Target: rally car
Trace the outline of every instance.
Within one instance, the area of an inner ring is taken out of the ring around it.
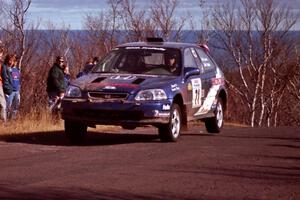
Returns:
[[[227,94],[224,85],[224,75],[210,55],[207,46],[187,43],[164,42],[158,38],[151,38],[144,42],[137,42],[122,44],[112,50],[94,67],[90,73],[75,80],[68,88],[62,101],[61,115],[64,120],[65,132],[71,141],[81,141],[87,131],[87,127],[99,125],[119,125],[126,129],[134,129],[139,126],[153,125],[158,128],[158,133],[161,141],[175,141],[179,138],[182,127],[187,126],[188,121],[203,120],[208,133],[219,133],[224,123],[224,113],[227,102]]]

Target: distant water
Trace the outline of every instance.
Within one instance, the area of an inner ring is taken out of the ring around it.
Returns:
[[[223,31],[200,30],[183,30],[180,38],[180,42],[195,43],[201,41],[201,37],[200,39],[199,36],[204,35],[209,37],[209,39],[208,44],[209,44],[215,47],[219,45],[215,45],[213,44],[219,43],[216,38],[215,36],[218,35],[226,33]],[[126,35],[130,34],[130,31],[120,30],[119,30],[115,33],[119,43],[124,43]],[[75,37],[79,34],[83,37],[88,34],[88,30],[69,30],[68,33],[69,37]],[[36,30],[41,32],[46,36],[50,34],[55,34],[59,37],[63,30]],[[290,38],[300,40],[300,31],[289,31],[288,36]],[[167,41],[170,41],[175,42],[175,38],[174,36],[176,32],[177,31],[173,31]],[[254,35],[256,35],[260,32],[254,31]],[[160,32],[158,30],[157,35],[160,35]],[[236,31],[236,33],[240,33],[242,31]],[[132,41],[130,42],[134,42],[136,41]],[[50,37],[45,37],[48,38]]]
[[[216,38],[216,35],[221,35],[226,33],[224,31],[198,30],[183,30],[179,42],[193,43],[197,43],[202,40],[201,39],[201,35],[205,36],[205,38],[209,38],[208,42],[208,46],[209,46],[214,57],[214,55],[219,55],[222,50],[224,47],[222,43]],[[80,35],[81,38],[84,38],[86,34],[87,35],[89,31],[85,30],[70,30],[66,31],[62,30],[35,30],[39,32],[40,32],[41,35],[45,37],[42,38],[48,38],[50,43],[50,41],[51,37],[49,37],[50,35],[55,37],[59,40],[61,40],[61,33],[67,33],[69,38],[71,39]],[[116,38],[118,39],[118,43],[123,43],[129,41],[125,41],[126,35],[130,35],[130,31],[121,30],[117,30],[119,31],[116,31]],[[300,31],[290,31],[289,30],[288,35],[289,40],[291,39],[297,42],[299,47],[300,47]],[[176,31],[172,31],[170,38],[166,40],[169,41],[175,42],[175,37]],[[259,32],[255,31],[253,33],[254,36],[259,34]],[[32,31],[27,31],[28,35],[32,34]],[[1,36],[5,33],[2,31],[0,31]],[[157,35],[161,35],[159,31],[158,30]],[[236,31],[236,33],[239,33],[244,31]],[[86,40],[80,40],[83,42]],[[275,33],[279,33],[281,32],[277,32]],[[134,42],[136,41],[132,41],[130,42]]]

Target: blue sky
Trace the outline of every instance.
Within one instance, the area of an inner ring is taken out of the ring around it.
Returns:
[[[29,12],[29,20],[35,23],[40,21],[40,29],[48,29],[47,25],[50,20],[56,28],[60,28],[64,25],[68,26],[72,29],[82,29],[84,17],[88,14],[98,13],[107,9],[106,0],[33,0]],[[177,15],[180,15],[180,13],[188,11],[195,17],[199,16],[199,8],[198,4],[199,0],[179,0],[181,4],[177,11]],[[285,0],[286,4],[292,8],[294,12],[300,12],[300,0]],[[149,8],[149,0],[136,0],[137,5],[141,9],[145,9]],[[218,2],[226,3],[230,0],[206,0],[205,6],[208,7],[214,6]],[[296,29],[300,29],[300,25],[298,24]]]

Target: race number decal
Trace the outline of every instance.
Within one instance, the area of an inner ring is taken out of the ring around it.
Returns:
[[[201,105],[201,98],[202,90],[201,92],[202,88],[201,79],[199,78],[195,79],[193,79],[191,80],[192,84],[192,106],[193,108],[200,107]]]

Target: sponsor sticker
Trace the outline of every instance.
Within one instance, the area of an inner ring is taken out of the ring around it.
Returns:
[[[179,86],[176,84],[172,84],[171,87],[171,91],[173,92],[179,90]]]
[[[202,90],[201,92],[202,88],[201,79],[199,78],[195,79],[193,79],[191,80],[192,84],[192,106],[193,108],[198,107],[200,107],[202,102],[201,103]]]
[[[192,89],[192,84],[190,83],[188,83],[187,88],[190,92]]]
[[[207,62],[202,63],[204,64],[204,67],[211,67],[211,64]]]
[[[161,117],[169,117],[170,115],[170,113],[160,113],[162,112],[158,113],[158,116]]]
[[[153,50],[165,51],[166,49],[165,48],[155,47],[142,47],[142,49]]]
[[[127,47],[124,49],[140,49],[140,47]]]
[[[106,85],[103,89],[111,90],[115,90],[116,88],[117,87],[113,86],[108,85],[107,87]]]
[[[225,83],[225,81],[223,77],[219,78],[213,78],[212,81],[212,85],[224,85]]]
[[[115,76],[111,76],[110,79],[117,80],[132,80],[136,78],[136,76],[128,75],[123,76],[125,75],[117,75]]]
[[[169,104],[165,104],[164,106],[163,104],[162,110],[170,110],[170,105]]]
[[[201,58],[202,62],[209,62],[208,58],[202,57]]]

